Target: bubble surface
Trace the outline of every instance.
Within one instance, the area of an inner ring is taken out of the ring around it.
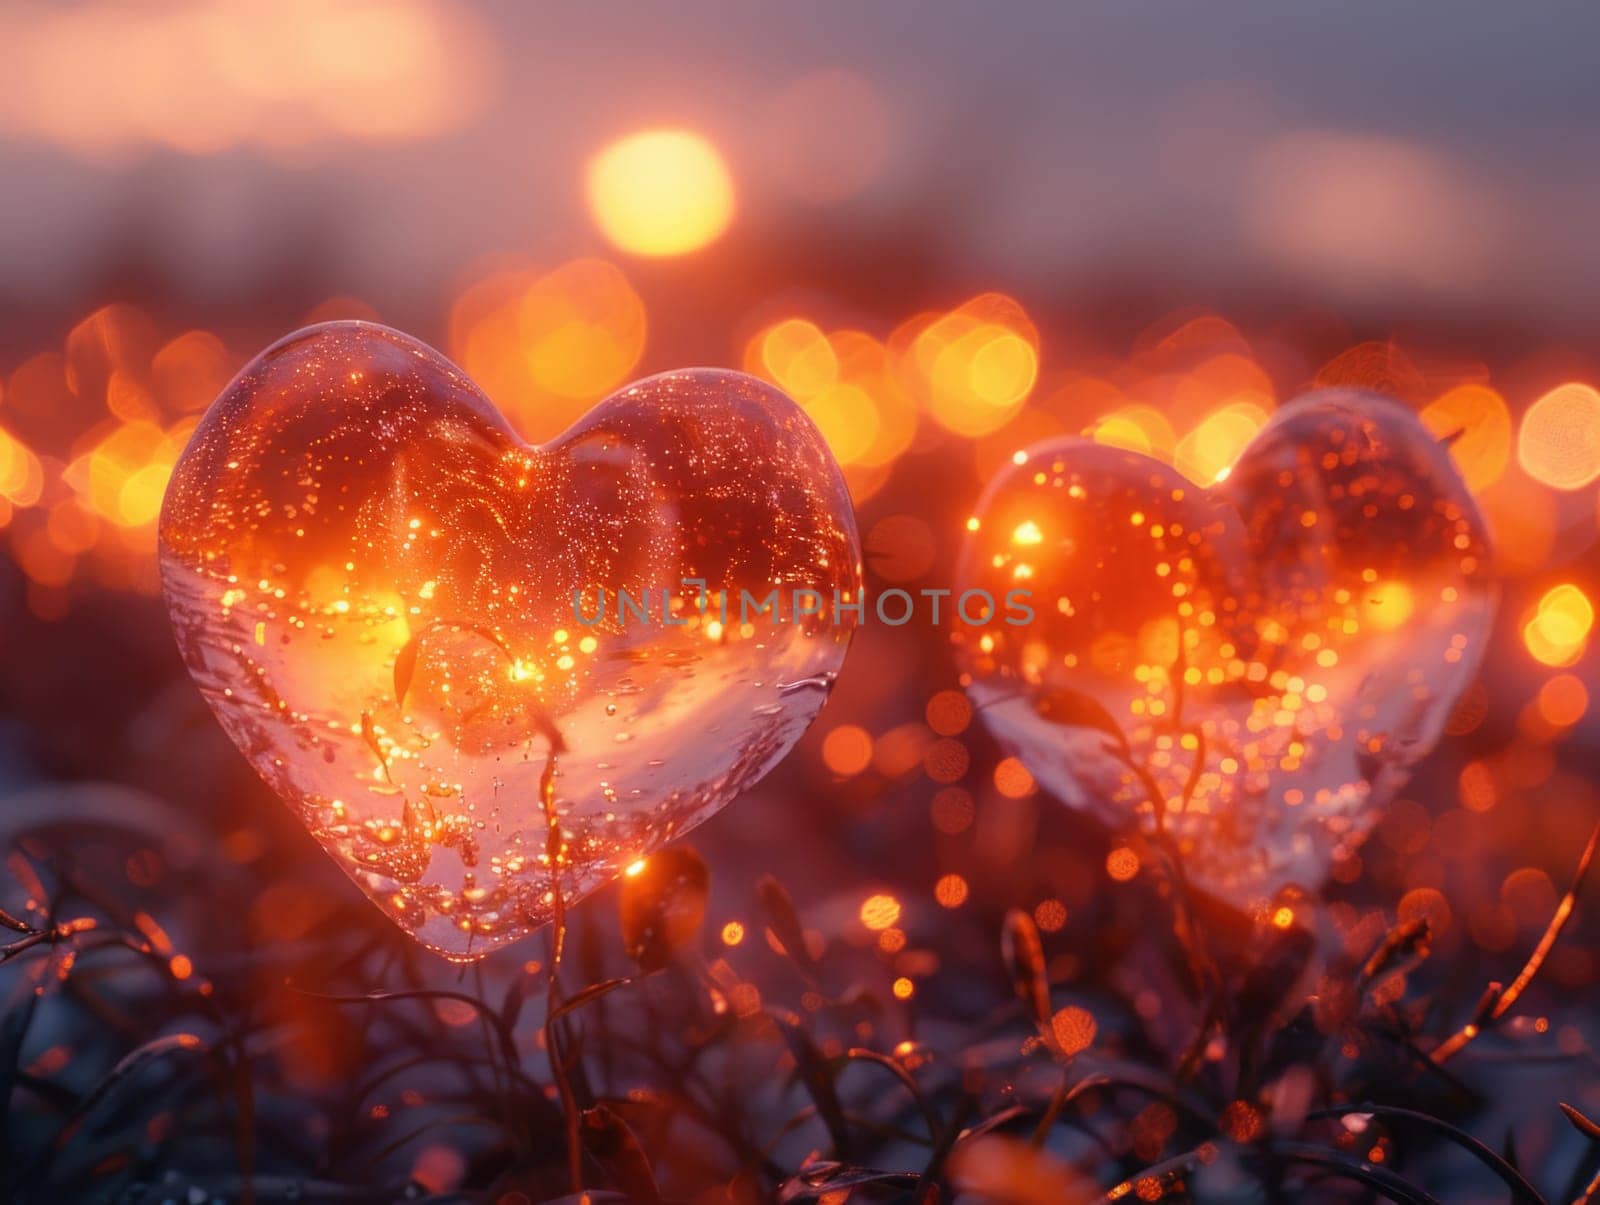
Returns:
[[[252,361],[209,410],[173,473],[159,528],[163,588],[184,661],[227,733],[333,857],[395,922],[445,957],[473,960],[551,920],[555,866],[569,903],[709,817],[773,768],[821,708],[853,632],[854,612],[833,606],[860,598],[860,542],[842,477],[811,421],[782,393],[737,372],[695,370],[662,374],[622,389],[549,444],[524,445],[472,382],[434,350],[386,327],[342,321],[293,334]],[[741,597],[814,590],[816,614],[742,612]]]
[[[1033,591],[1034,623],[955,632],[973,703],[997,736],[1055,796],[1121,830],[1137,827],[1173,838],[1193,882],[1245,908],[1290,888],[1316,890],[1336,860],[1351,854],[1415,762],[1435,746],[1455,701],[1471,682],[1488,635],[1496,600],[1483,521],[1444,449],[1409,410],[1372,394],[1327,389],[1281,409],[1209,489],[1145,455],[1073,438],[1034,447],[993,480],[980,501],[962,559],[963,587]]]

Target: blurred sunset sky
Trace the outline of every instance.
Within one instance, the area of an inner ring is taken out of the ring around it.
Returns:
[[[360,294],[401,325],[437,324],[437,301],[485,258],[513,251],[543,260],[603,250],[581,187],[588,158],[609,141],[643,127],[688,127],[711,141],[727,161],[736,206],[720,252],[697,269],[748,291],[782,288],[796,259],[858,296],[862,244],[889,242],[905,293],[1000,281],[1030,302],[1134,291],[1191,305],[1265,294],[1386,317],[1402,307],[1592,333],[1599,294],[1600,82],[1593,69],[1600,13],[1584,4],[1530,10],[1485,1],[1318,7],[1232,0],[1210,4],[742,4],[603,6],[400,3],[17,3],[0,9],[0,297],[10,330],[46,330],[105,286],[141,280],[172,307],[250,305],[325,291]],[[721,343],[683,332],[686,349],[726,356]]]

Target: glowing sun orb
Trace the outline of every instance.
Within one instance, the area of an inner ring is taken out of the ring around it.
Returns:
[[[709,141],[694,132],[677,129],[652,129],[625,136],[602,149],[588,162],[587,191],[591,212],[602,233],[618,248],[638,255],[669,256],[689,253],[709,244],[726,231],[735,209],[733,182],[723,157]]]

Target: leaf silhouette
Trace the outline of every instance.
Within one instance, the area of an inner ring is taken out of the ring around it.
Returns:
[[[1600,1142],[1600,1124],[1591,1119],[1575,1107],[1565,1102],[1559,1102],[1559,1108],[1573,1126],[1581,1133],[1593,1141]]]
[[[447,620],[434,620],[410,638],[397,654],[394,669],[394,691],[396,706],[403,708],[415,675],[416,664],[422,643],[431,632],[442,626],[454,631],[473,633],[496,647],[510,664],[516,664],[516,658],[499,633],[480,625]],[[548,740],[552,752],[559,754],[568,751],[564,739],[548,711],[536,702],[530,701],[527,705],[532,712],[537,730]]]
[[[403,707],[415,671],[416,661],[421,641],[427,629],[412,635],[397,655],[394,668],[394,694],[397,707]]]
[[[833,1064],[824,1058],[811,1036],[796,1017],[784,1015],[774,1016],[778,1028],[795,1060],[797,1077],[806,1088],[833,1141],[835,1153],[843,1158],[848,1152],[850,1132],[835,1086]]]
[[[814,964],[805,941],[803,928],[790,895],[774,876],[766,875],[757,883],[757,894],[764,909],[767,913],[773,934],[791,959],[809,970]]]
[[[1002,933],[1002,952],[1017,995],[1028,1007],[1033,1020],[1048,1032],[1051,1016],[1049,989],[1041,940],[1037,926],[1029,914],[1019,909],[1011,909],[1005,917]]]
[[[1062,726],[1085,728],[1101,732],[1113,739],[1119,747],[1127,748],[1127,738],[1121,726],[1105,707],[1089,695],[1075,691],[1058,689],[1039,697],[1034,703],[1035,712],[1043,719]]]
[[[422,643],[431,632],[440,627],[472,633],[492,644],[511,662],[515,662],[515,657],[499,634],[481,625],[448,620],[436,619],[410,638],[397,655],[394,672],[394,691],[397,706],[403,706],[415,672],[416,660]]]
[[[603,1103],[583,1111],[582,1130],[584,1144],[591,1155],[607,1169],[613,1182],[631,1201],[654,1202],[660,1199],[659,1189],[652,1172],[649,1159],[639,1141],[622,1117]]]
[[[662,968],[697,934],[705,914],[709,888],[709,872],[703,860],[689,846],[676,845],[651,856],[640,870],[623,878],[620,899],[621,932],[626,953],[646,972]]]
[[[378,738],[371,714],[363,710],[360,715],[360,734],[364,742],[378,760],[383,770],[386,781],[393,785],[393,780],[389,772],[388,757]]]
[[[904,1189],[914,1188],[918,1180],[916,1173],[877,1170],[838,1162],[816,1160],[782,1185],[776,1199],[783,1203],[811,1201],[853,1188],[874,1185]]]

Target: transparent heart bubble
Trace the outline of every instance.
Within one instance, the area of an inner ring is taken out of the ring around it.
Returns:
[[[993,732],[1053,794],[1120,830],[1164,831],[1176,841],[1192,881],[1241,907],[1257,907],[1290,887],[1312,892],[1360,841],[1417,761],[1434,747],[1458,695],[1470,684],[1489,632],[1496,600],[1483,521],[1445,451],[1409,410],[1375,395],[1335,389],[1311,394],[1279,410],[1218,483],[1202,486],[1150,457],[1073,438],[1040,445],[1003,471],[984,491],[962,559],[962,588],[1031,590],[1034,622],[955,632],[970,693]]]
[[[313,327],[283,340],[248,365],[205,416],[170,482],[160,527],[162,582],[185,663],[226,731],[325,848],[389,916],[426,945],[452,959],[475,959],[551,920],[555,864],[569,903],[709,817],[774,767],[822,707],[852,633],[862,574],[855,522],[840,473],[811,421],[782,393],[739,373],[700,369],[659,375],[622,389],[549,444],[524,445],[471,382],[435,351],[389,328],[350,322]],[[815,591],[796,608],[792,591]]]

